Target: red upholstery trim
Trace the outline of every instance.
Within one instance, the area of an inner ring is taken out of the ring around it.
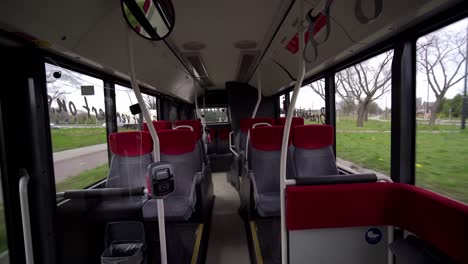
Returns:
[[[294,127],[293,132],[293,143],[296,147],[308,149],[316,149],[332,145],[333,143],[334,131],[332,126],[326,125],[306,125]]]
[[[152,121],[152,122],[154,126],[156,131],[158,131],[172,129],[172,123],[170,121],[166,121],[160,120],[162,121]],[[143,126],[143,131],[149,131],[148,127],[146,123],[144,123]]]
[[[231,129],[231,128],[226,127],[224,128],[220,128],[218,131],[218,136],[220,140],[227,140],[229,139],[229,135],[232,130]]]
[[[293,117],[292,120],[291,127],[294,127],[304,125],[304,118],[300,117]],[[277,124],[281,126],[284,126],[286,121],[286,119],[285,117],[281,117],[277,120]]]
[[[174,127],[178,126],[183,125],[191,126],[192,127],[195,134],[196,140],[197,140],[201,139],[202,135],[202,128],[201,121],[199,120],[179,120],[181,121],[177,121],[174,123]],[[180,128],[183,129],[187,129],[185,128]]]
[[[258,150],[268,151],[272,151],[281,150],[282,141],[283,137],[284,127],[280,126],[266,127],[259,127],[255,128],[250,131],[250,138],[252,145],[252,147]],[[289,140],[289,144],[292,142]]]
[[[158,132],[158,135],[160,143],[160,153],[168,155],[178,155],[190,152],[192,152],[195,148],[196,141],[194,132],[190,130],[186,130],[180,129],[182,130],[165,130]]]
[[[138,156],[153,152],[153,144],[151,136],[148,132],[132,131],[128,132],[113,133],[109,135],[109,145],[112,152],[114,154],[131,157],[132,156]]]
[[[424,189],[405,184],[377,183],[361,184],[326,185],[318,186],[288,186],[286,192],[286,218],[288,230],[295,230],[380,225],[386,225],[400,227],[417,235],[460,263],[468,263],[468,206]]]
[[[209,128],[209,135],[211,139],[215,139],[216,137],[216,129],[214,128]]]
[[[272,125],[276,124],[275,123],[275,121],[273,118],[265,117],[259,117],[255,118],[244,118],[240,120],[240,127],[242,132],[247,133],[248,131],[254,124],[259,123],[268,123]]]

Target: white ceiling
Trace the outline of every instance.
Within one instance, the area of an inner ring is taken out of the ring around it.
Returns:
[[[0,29],[15,32],[24,32],[41,40],[42,46],[111,73],[125,77],[128,70],[127,26],[121,14],[120,1],[114,0],[86,0],[74,1],[52,0],[1,0],[0,5]],[[227,1],[205,0],[174,0],[176,19],[175,28],[170,38],[180,52],[184,52],[183,43],[195,41],[206,44],[201,54],[215,89],[224,88],[225,82],[236,79],[240,51],[233,46],[236,41],[250,40],[258,43],[258,49],[263,51],[266,47],[291,2],[278,0],[247,0]],[[460,1],[434,0],[384,0],[384,12],[375,22],[365,25],[358,24],[353,13],[353,0],[334,0],[330,14],[334,19],[329,40],[319,47],[319,56],[315,62],[307,66],[307,76],[316,73],[325,67],[343,59],[373,43],[386,38],[444,5],[452,4]],[[187,101],[193,101],[194,94],[203,91],[199,88],[195,89],[191,75],[163,42],[150,42],[131,32],[133,42],[137,77],[142,82],[159,92],[175,96]],[[287,42],[296,33],[296,28],[292,26],[297,17],[297,6],[298,0],[275,37],[260,66],[263,91],[265,95],[274,94],[292,84],[292,80],[278,64],[287,69],[294,78],[297,73],[297,57],[284,50]],[[305,5],[308,10],[318,0],[307,0]],[[364,6],[368,9],[373,0],[363,0]],[[345,28],[352,41],[336,22]],[[255,86],[255,76],[249,83]]]

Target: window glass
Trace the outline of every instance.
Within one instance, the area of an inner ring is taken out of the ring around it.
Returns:
[[[284,94],[279,97],[280,113],[280,117],[285,117],[286,115],[285,108],[286,110],[286,97]]]
[[[169,117],[171,122],[175,122],[175,121],[179,120],[179,116],[178,109],[176,104],[172,102],[170,102],[170,108]]]
[[[158,106],[158,102],[157,97],[151,95],[143,94],[142,95],[143,99],[151,117],[151,118],[153,121],[158,120],[158,111],[157,113]]]
[[[72,71],[56,65],[46,64],[46,75],[49,109],[50,124],[52,140],[56,188],[57,192],[67,189],[78,189],[86,187],[106,177],[108,169],[107,139],[105,117],[104,89],[102,80]]]
[[[322,79],[305,86],[301,87],[297,99],[295,109],[294,116],[303,117],[305,120],[305,124],[325,123],[325,89],[324,80]]]
[[[229,116],[228,112],[227,107],[214,107],[210,108],[200,108],[201,112],[204,116],[207,123],[225,123],[229,122]]]
[[[467,53],[466,49],[468,19],[464,19],[439,30],[419,38],[417,42],[417,60],[416,107],[417,132],[416,139],[416,185],[426,188],[466,203],[468,202],[468,131],[461,129],[462,107],[465,90],[465,70]]]
[[[391,102],[391,65],[394,51],[389,51],[336,73],[336,146],[337,164],[341,167],[352,171],[365,172],[369,170],[390,176],[391,118],[390,112]]]
[[[130,88],[118,85],[115,85],[116,106],[117,118],[117,126],[119,132],[126,131],[139,130],[141,120],[140,119],[140,114],[133,115],[130,110],[130,106],[138,103],[134,91]]]

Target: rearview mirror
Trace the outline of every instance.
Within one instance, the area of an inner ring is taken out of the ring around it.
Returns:
[[[170,0],[121,0],[121,4],[123,15],[131,28],[139,35],[147,39],[156,41],[161,40],[168,36],[174,28],[175,18],[174,8]]]

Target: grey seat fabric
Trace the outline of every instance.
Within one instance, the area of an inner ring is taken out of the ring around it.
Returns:
[[[303,126],[297,126],[293,128],[294,160],[296,178],[300,179],[328,175],[336,175],[339,173],[337,167],[333,151],[331,146],[333,142],[333,127],[326,125],[305,125]]]
[[[251,129],[251,147],[252,151],[251,156],[252,165],[249,174],[254,190],[254,197],[256,208],[259,214],[264,217],[280,216],[280,173],[281,147],[284,127],[276,126],[274,127],[262,127]],[[294,177],[294,168],[292,160],[292,148],[289,146],[287,158],[287,173],[288,177]]]
[[[254,197],[257,210],[261,216],[267,217],[272,216],[280,216],[280,170],[281,150],[271,151],[263,151],[252,148],[252,169],[249,175],[252,181],[254,189]],[[292,161],[292,156],[291,147],[288,148],[287,169],[287,177],[289,178],[294,177],[294,169]]]
[[[152,162],[152,158],[151,153],[153,149],[153,145],[151,137],[148,132],[131,131],[127,132],[114,133],[109,136],[109,143],[111,151],[113,154],[109,172],[107,177],[106,188],[125,188],[146,187],[146,182],[147,168]],[[145,196],[139,197],[125,197],[102,200],[96,208],[99,216],[110,217],[122,217],[126,215],[137,215],[141,216],[141,209],[143,205],[149,198]]]
[[[169,220],[181,221],[188,220],[194,211],[196,200],[195,188],[199,177],[202,175],[199,171],[200,165],[200,160],[197,154],[195,138],[193,132],[188,130],[174,130],[170,131],[162,131],[158,133],[160,139],[161,149],[161,161],[165,161],[171,163],[174,169],[175,191],[164,198],[165,218]],[[143,208],[143,215],[146,220],[153,221],[157,220],[157,207],[156,200],[152,199],[145,204]]]
[[[327,146],[322,148],[310,150],[311,149],[295,148],[294,153],[294,158],[296,170],[296,178],[304,178],[327,175],[337,175],[338,172],[332,148],[329,146]]]

